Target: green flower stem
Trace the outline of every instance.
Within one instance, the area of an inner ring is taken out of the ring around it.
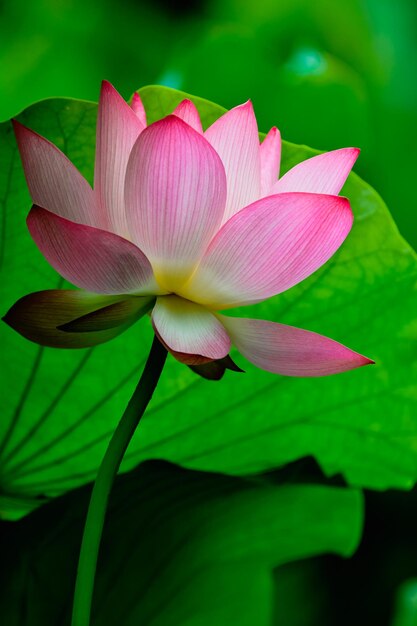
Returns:
[[[78,566],[71,626],[89,626],[95,575],[100,544],[109,496],[114,480],[126,450],[143,414],[152,396],[161,374],[167,355],[166,350],[155,335],[149,356],[138,384],[117,427],[111,439],[101,464],[93,487],[84,530]]]

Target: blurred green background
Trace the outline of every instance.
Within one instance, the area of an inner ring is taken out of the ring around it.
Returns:
[[[139,86],[152,83],[164,84],[209,98],[229,108],[252,97],[261,129],[265,131],[272,125],[278,125],[285,139],[325,149],[354,145],[363,149],[356,170],[381,193],[390,208],[403,234],[413,246],[417,246],[413,182],[417,161],[417,8],[416,0],[314,0],[214,0],[181,2],[120,0],[117,4],[107,0],[84,2],[80,0],[3,0],[0,4],[0,119],[7,119],[35,101],[50,96],[66,96],[97,100],[101,79],[108,78],[126,98]]]
[[[0,2],[0,120],[8,119],[36,100],[53,96],[68,96],[97,101],[101,79],[108,78],[127,99],[140,85],[159,83],[196,94],[230,107],[252,98],[261,131],[277,124],[286,140],[325,150],[354,145],[363,150],[355,170],[376,188],[385,199],[404,237],[417,248],[416,205],[414,198],[414,182],[417,163],[417,3],[413,0],[224,0],[184,2],[119,0],[118,4],[106,0],[85,2],[80,0],[4,0]],[[416,491],[411,494],[368,494],[365,536],[358,554],[348,562],[326,556],[282,568],[276,573],[277,626],[349,625],[416,626],[416,582],[405,583],[416,576],[417,528]],[[394,593],[399,586],[397,618],[393,614]],[[402,531],[398,535],[398,518]]]

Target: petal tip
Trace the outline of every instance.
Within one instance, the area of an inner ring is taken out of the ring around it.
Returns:
[[[135,91],[132,97],[130,106],[132,110],[143,125],[144,129],[147,125],[147,121],[145,108],[143,104],[142,100],[138,92]]]
[[[353,225],[354,221],[354,215],[350,202],[347,198],[343,197],[341,197],[342,202],[340,204],[341,213],[344,217],[346,219],[347,225],[347,234],[349,233]]]
[[[354,147],[345,147],[347,148],[342,148],[334,150],[323,154],[334,154],[345,155],[349,164],[351,169],[355,163],[361,151],[360,148]]]
[[[108,80],[104,79],[103,79],[101,83],[101,88],[104,92],[105,90],[109,91],[115,91],[115,89],[113,85]]]
[[[195,105],[190,98],[184,99],[177,105],[172,114],[180,118],[200,134],[202,134],[203,130],[199,113]]]
[[[342,210],[351,216],[353,222],[354,215],[352,210],[350,201],[347,197],[343,196],[333,196],[333,197],[337,204],[340,208]],[[320,195],[327,195],[325,194],[317,194]]]
[[[103,80],[101,84],[100,101],[104,99],[112,98],[116,98],[117,100],[121,100],[125,103],[124,99],[113,85],[107,80]]]
[[[225,116],[227,116],[233,112],[245,113],[249,116],[252,117],[251,116],[255,117],[254,109],[253,104],[251,99],[248,99],[248,100],[230,109],[223,115],[218,119],[220,120]]]
[[[376,365],[376,361],[365,356],[361,355],[361,364],[360,366],[372,365]]]
[[[11,328],[13,330],[19,332],[19,325],[16,317],[19,313],[19,300],[13,304],[5,314],[1,317],[1,321]]]
[[[21,122],[14,118],[11,120],[19,150],[22,155],[32,149],[33,141],[40,142],[45,146],[46,145],[56,151],[60,152],[59,148],[49,140],[34,130],[21,123]],[[65,154],[64,156],[66,160],[68,160]]]
[[[356,147],[351,147],[346,149],[352,156],[352,166],[360,155],[361,149]]]
[[[18,129],[23,126],[17,119],[18,118],[11,118],[11,121],[12,125],[15,130]]]
[[[188,98],[181,100],[177,106],[174,109],[171,114],[178,117],[184,121],[185,121],[183,117],[182,116],[183,113],[188,112],[192,112],[197,111],[195,106],[193,102]]]
[[[23,124],[15,118],[12,118],[11,121],[15,135],[16,138],[18,142],[22,139],[25,134],[32,134],[36,135],[38,133],[36,133]]]
[[[237,107],[235,108],[240,108],[240,109],[248,112],[249,114],[252,113],[254,114],[254,107],[251,99],[248,99],[248,100]]]
[[[145,130],[145,131],[152,128],[161,128],[172,129],[176,128],[184,131],[199,134],[193,127],[186,123],[183,119],[172,113],[158,120],[149,126]]]
[[[180,118],[172,113],[160,119],[155,121],[151,126],[155,127],[158,126],[178,125],[181,126],[185,125],[185,122]]]
[[[30,227],[33,221],[45,214],[48,215],[50,212],[43,208],[37,205],[33,204],[26,218],[26,223],[30,231]],[[61,218],[64,219],[66,218]]]

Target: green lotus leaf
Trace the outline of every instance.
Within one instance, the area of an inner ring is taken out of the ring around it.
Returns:
[[[270,626],[273,606],[273,568],[297,559],[327,552],[349,556],[357,548],[362,528],[362,496],[357,490],[306,484],[278,486],[260,481],[187,471],[166,463],[146,462],[132,472],[118,478],[112,493],[98,567],[91,626],[107,626],[119,623],[125,626],[213,626],[228,626],[237,622],[243,626]],[[4,577],[0,586],[1,619],[9,626],[61,626],[69,622],[80,535],[84,521],[90,488],[84,487],[55,500],[3,531],[1,547]]]
[[[400,236],[383,201],[372,188],[352,173],[342,192],[350,198],[355,217],[354,228],[339,252],[326,265],[307,280],[287,292],[258,305],[244,308],[238,314],[277,321],[325,334],[374,359],[377,365],[322,379],[284,378],[255,369],[234,351],[231,358],[247,373],[227,372],[220,382],[206,381],[170,357],[151,406],[129,448],[122,469],[127,471],[145,459],[164,459],[192,469],[246,475],[276,468],[306,455],[314,455],[327,475],[341,473],[351,485],[383,489],[393,487],[410,488],[417,479],[417,361],[416,356],[417,264],[415,254]],[[80,351],[46,349],[26,341],[4,324],[1,328],[0,365],[4,389],[0,427],[1,507],[4,517],[17,518],[43,497],[55,496],[93,479],[108,441],[135,386],[150,345],[152,331],[147,316],[108,343]],[[66,286],[44,259],[27,233],[25,218],[31,205],[10,123],[0,124],[0,197],[2,205],[0,257],[1,271],[0,294],[5,313],[24,294]],[[94,162],[96,103],[54,98],[35,104],[18,116],[19,120],[50,139],[62,149],[91,182]],[[151,86],[140,90],[151,122],[172,111],[185,94],[163,87]],[[316,153],[312,149],[283,142],[282,172]],[[220,106],[192,96],[206,127],[224,111]]]

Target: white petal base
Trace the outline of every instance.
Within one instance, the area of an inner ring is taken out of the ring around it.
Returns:
[[[152,315],[152,321],[159,336],[169,349],[179,353],[199,355],[212,359],[220,359],[226,356],[230,349],[231,342],[225,329],[215,315],[202,306],[174,295],[158,297]]]

